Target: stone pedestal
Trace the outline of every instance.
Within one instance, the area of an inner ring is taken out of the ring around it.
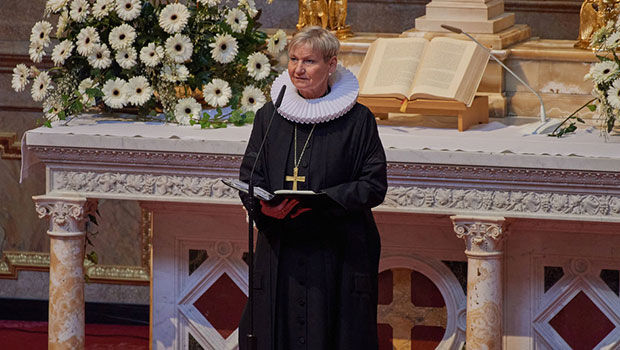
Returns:
[[[84,258],[85,224],[89,214],[94,212],[96,205],[96,201],[90,201],[85,198],[75,197],[33,196],[39,218],[49,218],[49,228],[47,232],[50,237],[50,272],[49,307],[49,320],[48,343],[49,349],[84,349],[84,329],[85,325],[84,302]]]
[[[447,31],[441,27],[441,24],[450,25],[472,33],[497,33],[512,26],[515,22],[515,17],[513,13],[504,13],[504,0],[434,0],[426,5],[426,15],[416,18],[415,25],[417,29],[427,31]]]
[[[457,237],[466,239],[466,253],[468,260],[467,283],[466,344],[469,349],[502,349],[502,310],[503,306],[502,289],[502,241],[504,237],[504,217],[481,217],[451,216]]]

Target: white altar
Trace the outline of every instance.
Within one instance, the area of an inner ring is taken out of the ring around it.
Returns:
[[[467,349],[559,349],[582,346],[600,349],[620,347],[620,143],[600,137],[597,130],[588,130],[562,139],[526,134],[522,127],[492,123],[461,132],[449,130],[386,126],[378,127],[388,159],[389,190],[385,202],[374,211],[382,238],[382,254],[380,266],[379,331],[381,347],[415,348],[416,344],[431,344],[442,349],[460,349],[467,338]],[[250,130],[249,126],[212,130],[137,122],[75,120],[68,126],[34,129],[24,135],[22,176],[27,176],[29,166],[40,161],[46,165],[46,194],[33,198],[40,216],[50,218],[50,349],[84,348],[83,259],[84,222],[99,198],[138,200],[144,208],[152,212],[151,343],[154,349],[184,349],[195,342],[205,349],[235,349],[237,341],[236,323],[247,292],[246,266],[242,258],[247,246],[245,216],[236,193],[219,180],[236,176]]]

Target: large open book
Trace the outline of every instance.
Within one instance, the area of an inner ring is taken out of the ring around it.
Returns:
[[[422,98],[429,99],[440,99],[461,101],[470,107],[489,59],[489,53],[474,42],[444,37],[436,37],[429,41],[423,38],[380,38],[372,43],[366,55],[359,74],[360,92],[360,97],[392,97],[411,100]]]

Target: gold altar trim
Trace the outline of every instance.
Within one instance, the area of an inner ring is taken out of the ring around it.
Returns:
[[[17,134],[14,132],[0,132],[0,158],[3,159],[17,159],[15,160],[21,159],[21,146],[17,138]]]

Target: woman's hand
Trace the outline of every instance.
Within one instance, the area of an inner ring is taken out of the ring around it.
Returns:
[[[268,202],[260,200],[261,206],[261,212],[265,215],[277,219],[283,219],[290,215],[290,218],[295,218],[303,213],[311,210],[311,208],[306,208],[299,206],[299,200],[286,198],[278,204],[272,204]]]

